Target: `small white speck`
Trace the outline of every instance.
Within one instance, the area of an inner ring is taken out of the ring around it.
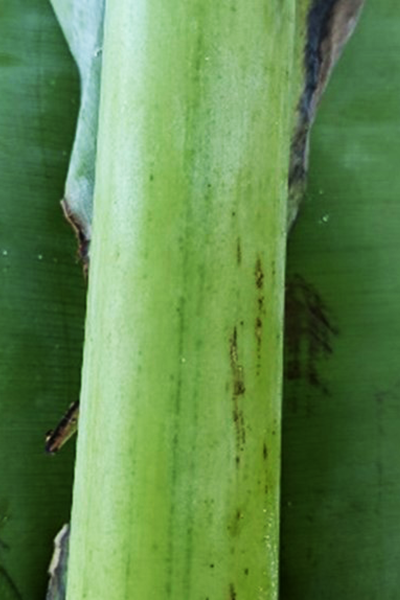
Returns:
[[[181,359],[181,363],[186,363],[186,360],[183,356]]]
[[[37,258],[39,259],[37,260],[42,260],[43,259],[43,255],[42,254],[38,254]]]
[[[329,219],[330,219],[330,215],[328,214],[326,214],[321,217],[320,222],[321,224],[325,224],[328,223]]]
[[[210,59],[209,55],[208,57],[207,55],[205,58],[205,61],[209,61]]]
[[[2,254],[3,256],[7,256],[8,255],[8,251],[5,249],[3,249]]]

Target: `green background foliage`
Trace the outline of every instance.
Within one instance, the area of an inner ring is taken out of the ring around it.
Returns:
[[[0,537],[3,543],[0,547],[0,598],[14,599],[10,577],[24,600],[44,599],[47,567],[52,551],[52,539],[69,516],[72,479],[73,446],[55,458],[44,455],[44,436],[79,392],[81,348],[83,334],[84,286],[81,271],[75,260],[75,242],[59,206],[73,137],[78,105],[78,82],[75,69],[49,4],[42,0],[24,2],[5,0],[0,5],[0,325]]]
[[[283,417],[281,600],[390,599],[398,598],[400,579],[398,566],[400,551],[400,388],[399,365],[400,343],[400,277],[398,268],[400,231],[399,125],[400,69],[399,9],[395,1],[367,2],[358,28],[332,78],[313,132],[311,148],[311,167],[307,197],[289,242],[287,270],[287,297],[286,376]]]

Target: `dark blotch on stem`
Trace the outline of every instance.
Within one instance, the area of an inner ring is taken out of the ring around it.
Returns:
[[[257,300],[258,314],[255,321],[254,327],[254,331],[256,340],[257,354],[257,375],[260,375],[261,371],[261,359],[262,337],[262,328],[263,326],[262,317],[264,313],[264,297],[263,290],[264,278],[264,274],[261,259],[262,258],[258,257],[256,263],[254,272],[257,291]]]
[[[232,397],[233,409],[232,414],[236,432],[236,465],[239,466],[240,462],[240,452],[243,451],[246,439],[246,435],[243,412],[239,404],[239,398],[245,394],[245,388],[243,368],[239,363],[238,352],[238,337],[236,325],[229,341],[229,350],[232,375],[232,382],[233,392]]]
[[[264,462],[266,459],[267,461],[268,453],[267,447],[264,441],[263,448],[263,458]]]
[[[241,241],[239,237],[237,239],[236,252],[236,256],[237,264],[241,266],[242,258]]]
[[[258,257],[256,262],[255,271],[255,276],[256,286],[259,291],[263,288],[264,275],[261,261],[260,257]]]
[[[237,598],[237,596],[234,585],[232,582],[229,587],[229,600],[236,600]]]

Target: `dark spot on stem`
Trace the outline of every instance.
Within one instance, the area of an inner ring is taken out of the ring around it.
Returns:
[[[245,385],[243,367],[239,362],[238,349],[238,338],[236,325],[229,341],[229,347],[230,361],[232,376],[232,386],[233,392],[232,397],[233,409],[232,413],[236,434],[236,465],[239,466],[240,462],[239,454],[243,451],[246,438],[246,434],[244,420],[244,414],[239,402],[240,398],[244,395],[246,390]]]
[[[261,372],[262,329],[263,325],[262,318],[264,314],[264,295],[263,293],[264,277],[263,269],[260,256],[258,257],[256,263],[254,272],[257,292],[257,303],[258,313],[255,321],[254,330],[256,342],[257,364],[256,371],[259,376]]]
[[[261,261],[260,257],[258,257],[256,263],[255,272],[255,276],[256,286],[259,291],[263,288],[264,275]]]
[[[257,345],[257,352],[258,362],[260,362],[261,358],[262,335],[262,328],[263,324],[261,319],[260,316],[256,316],[255,327],[255,333]]]
[[[242,510],[238,507],[230,517],[228,522],[227,529],[232,537],[236,537],[239,535],[241,528],[243,524],[243,520],[244,516]]]
[[[268,456],[268,452],[267,447],[265,441],[263,444],[263,460],[266,461]]]
[[[229,586],[229,600],[236,600],[237,598],[237,596],[234,585],[232,582]]]
[[[242,257],[241,245],[241,241],[239,237],[237,239],[236,252],[236,256],[237,264],[240,265],[241,265]]]
[[[234,392],[236,396],[239,396],[244,394],[245,392],[245,388],[244,384],[242,380],[236,380],[234,384]],[[235,415],[235,420],[237,417],[237,415]]]

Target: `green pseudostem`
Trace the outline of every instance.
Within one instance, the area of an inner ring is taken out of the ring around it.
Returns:
[[[74,497],[67,598],[93,600],[132,598],[191,600],[199,598],[248,598],[273,599],[277,598],[281,369],[287,175],[289,140],[290,76],[294,19],[294,2],[253,0],[251,7],[210,2],[169,4],[160,1],[109,3],[106,11],[94,223],[83,378],[82,407]]]

